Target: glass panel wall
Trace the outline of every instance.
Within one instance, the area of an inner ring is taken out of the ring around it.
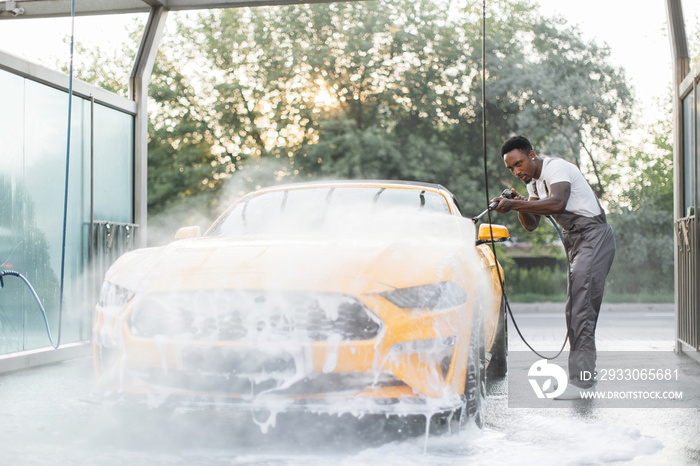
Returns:
[[[12,130],[0,146],[0,259],[0,266],[20,272],[32,283],[46,310],[53,337],[57,337],[58,329],[61,263],[66,166],[68,99],[67,92],[0,70],[0,86],[14,91],[6,93],[0,113],[0,124]],[[72,109],[64,278],[64,299],[61,343],[89,340],[90,336],[93,304],[89,298],[89,258],[91,179],[91,134],[95,134],[95,147],[110,147],[102,152],[95,151],[95,168],[101,167],[101,176],[95,178],[95,185],[115,185],[99,200],[107,220],[132,222],[133,218],[133,117],[105,106],[95,113],[94,130],[92,126],[92,106],[89,100],[73,96]],[[31,294],[20,280],[14,277],[5,277],[5,288],[0,291],[0,354],[50,346],[43,318]]]
[[[133,130],[134,122],[133,117],[127,114],[115,111],[102,105],[95,104],[95,150],[94,175],[95,179],[94,198],[94,216],[96,220],[129,223],[133,223]]]
[[[24,247],[25,189],[23,183],[23,129],[24,111],[23,98],[25,80],[9,73],[0,72],[0,85],[2,89],[12,89],[3,96],[2,112],[0,111],[0,128],[12,128],[13,137],[4,137],[0,150],[0,268],[24,270],[25,245]],[[24,302],[24,286],[19,280],[8,277],[5,281],[0,297],[0,353],[14,352],[24,348]]]
[[[683,148],[684,192],[684,212],[685,216],[689,216],[694,212],[695,200],[695,174],[694,127],[694,97],[692,92],[683,101]]]

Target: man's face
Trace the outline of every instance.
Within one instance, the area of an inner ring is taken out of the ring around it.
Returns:
[[[514,149],[503,156],[504,162],[506,166],[511,172],[515,176],[522,180],[524,183],[528,183],[536,176],[537,166],[535,159],[535,155],[534,151],[528,153],[520,149]]]

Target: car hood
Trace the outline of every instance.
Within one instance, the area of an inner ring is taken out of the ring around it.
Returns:
[[[347,290],[351,283],[360,283],[364,291],[380,291],[449,280],[456,274],[473,275],[481,266],[475,250],[473,226],[461,221],[459,229],[451,229],[449,235],[413,235],[409,233],[387,237],[356,237],[352,235],[328,236],[278,237],[208,237],[176,241],[164,247],[137,250],[123,255],[110,269],[105,277],[107,281],[137,292],[152,292],[205,289],[266,289]]]

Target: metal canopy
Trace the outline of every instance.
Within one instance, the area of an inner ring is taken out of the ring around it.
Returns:
[[[236,1],[226,0],[75,0],[75,14],[79,16],[136,13],[149,13],[153,7],[163,7],[167,10],[173,11],[182,10],[193,10],[217,8],[230,8],[250,6],[280,5],[310,3],[329,3],[329,0],[240,0]],[[71,11],[71,0],[16,0],[14,1],[0,1],[0,20],[8,20],[24,18],[70,17]]]

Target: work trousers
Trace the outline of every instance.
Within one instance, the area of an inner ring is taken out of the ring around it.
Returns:
[[[584,388],[595,383],[596,348],[595,337],[596,326],[601,306],[606,278],[614,260],[615,252],[615,240],[613,231],[606,220],[605,213],[595,217],[585,217],[566,212],[554,217],[563,228],[564,244],[570,264],[570,277],[566,311],[568,334],[570,349],[568,364],[570,382],[577,386]]]

